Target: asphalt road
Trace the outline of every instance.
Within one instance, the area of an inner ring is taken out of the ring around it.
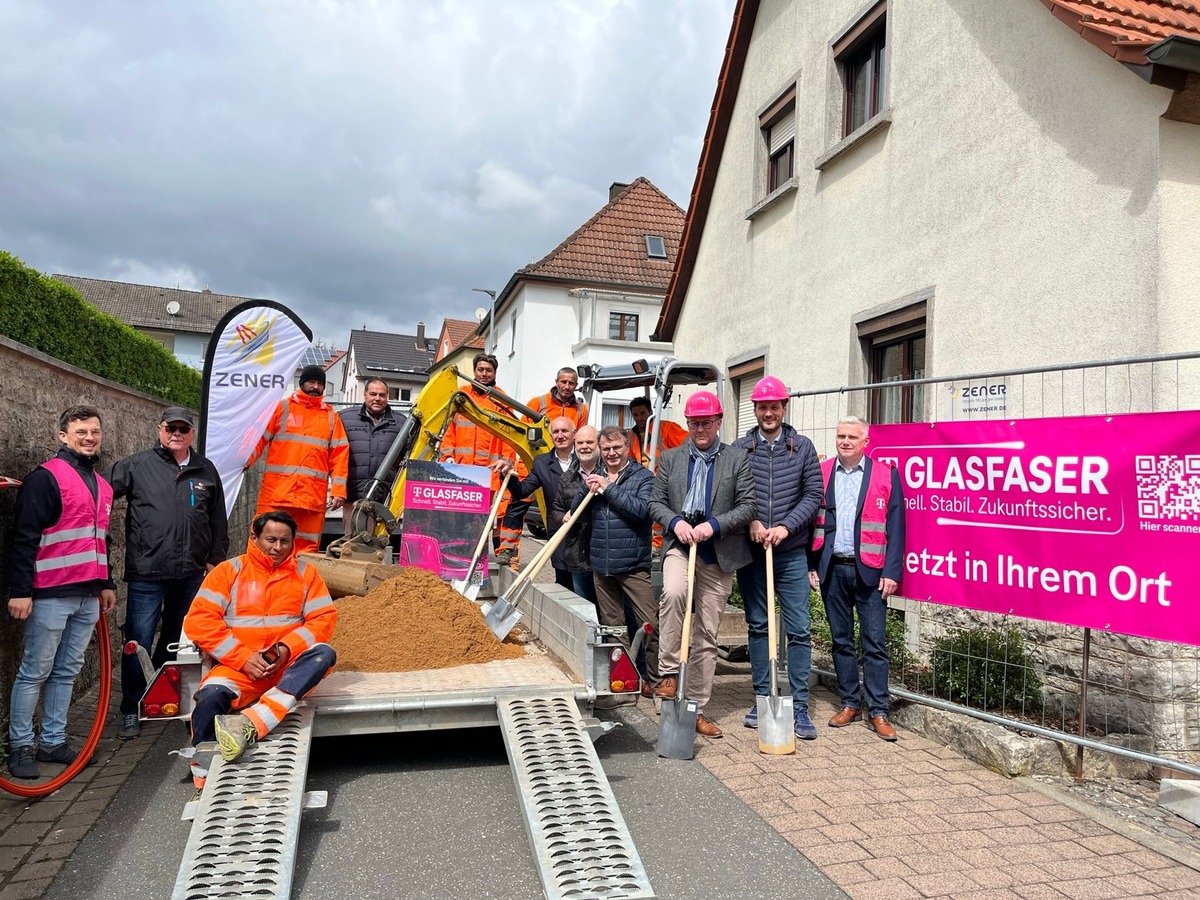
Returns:
[[[329,806],[304,812],[293,887],[293,897],[527,900],[543,896],[499,729],[321,739],[313,746],[307,788],[329,791]],[[657,896],[663,900],[690,898],[843,898],[844,894],[697,763],[661,760],[654,753],[655,725],[634,710],[609,714],[624,724],[599,740],[597,750]],[[182,744],[182,731],[169,728],[47,891],[47,898],[169,898],[190,825],[178,818],[192,791],[182,763],[166,753]]]

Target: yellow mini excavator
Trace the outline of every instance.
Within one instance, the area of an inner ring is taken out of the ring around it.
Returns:
[[[409,460],[435,460],[444,435],[455,415],[469,420],[512,446],[527,469],[531,468],[534,457],[550,448],[548,423],[543,414],[529,408],[495,389],[463,375],[452,365],[433,377],[420,391],[405,422],[363,496],[352,506],[350,535],[333,541],[323,553],[302,553],[304,560],[315,564],[334,595],[361,594],[395,574],[394,568],[382,564],[392,536],[401,531],[405,491],[406,465]],[[512,411],[513,415],[479,405],[467,390],[467,384]],[[547,505],[539,490],[537,500],[544,519]],[[399,467],[394,476],[390,474],[399,460]]]

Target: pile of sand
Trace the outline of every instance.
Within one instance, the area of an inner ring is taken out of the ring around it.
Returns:
[[[486,626],[478,606],[458,593],[428,570],[412,567],[398,567],[399,575],[381,584],[364,596],[348,596],[337,600],[338,618],[332,642],[337,652],[337,665],[340,670],[367,672],[398,672],[449,667],[521,657],[525,652],[521,644],[501,643]]]

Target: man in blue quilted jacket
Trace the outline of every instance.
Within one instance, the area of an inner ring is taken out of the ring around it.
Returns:
[[[646,670],[643,674],[642,695],[650,698],[658,681],[658,614],[651,581],[651,519],[648,505],[655,478],[647,469],[629,457],[628,437],[625,430],[609,425],[599,432],[599,446],[603,465],[585,478],[571,507],[576,509],[588,492],[596,494],[583,514],[591,518],[590,560],[593,573],[600,624],[620,627],[626,625],[625,600],[629,601],[637,627],[642,628],[648,623],[654,627],[644,643]],[[628,633],[622,632],[622,643],[629,647]]]
[[[783,618],[783,629],[787,639],[787,674],[793,699],[795,735],[802,740],[814,740],[818,734],[808,714],[811,651],[808,565],[807,556],[811,524],[823,499],[823,482],[819,459],[811,441],[784,422],[789,393],[780,379],[768,375],[759,381],[751,394],[758,424],[733,444],[747,453],[755,485],[757,516],[749,525],[752,561],[736,573],[745,606],[753,687],[757,697],[769,693],[768,602],[767,596],[765,546],[772,546],[775,588]],[[757,728],[757,704],[753,704],[743,720],[746,727]]]

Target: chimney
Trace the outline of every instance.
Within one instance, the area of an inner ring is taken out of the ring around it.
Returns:
[[[422,321],[417,323],[417,333],[416,337],[418,346],[418,349],[424,349],[426,340],[425,331],[425,323]]]
[[[623,190],[630,185],[627,183],[614,182],[610,185],[609,192],[609,200],[610,202],[615,199]]]

